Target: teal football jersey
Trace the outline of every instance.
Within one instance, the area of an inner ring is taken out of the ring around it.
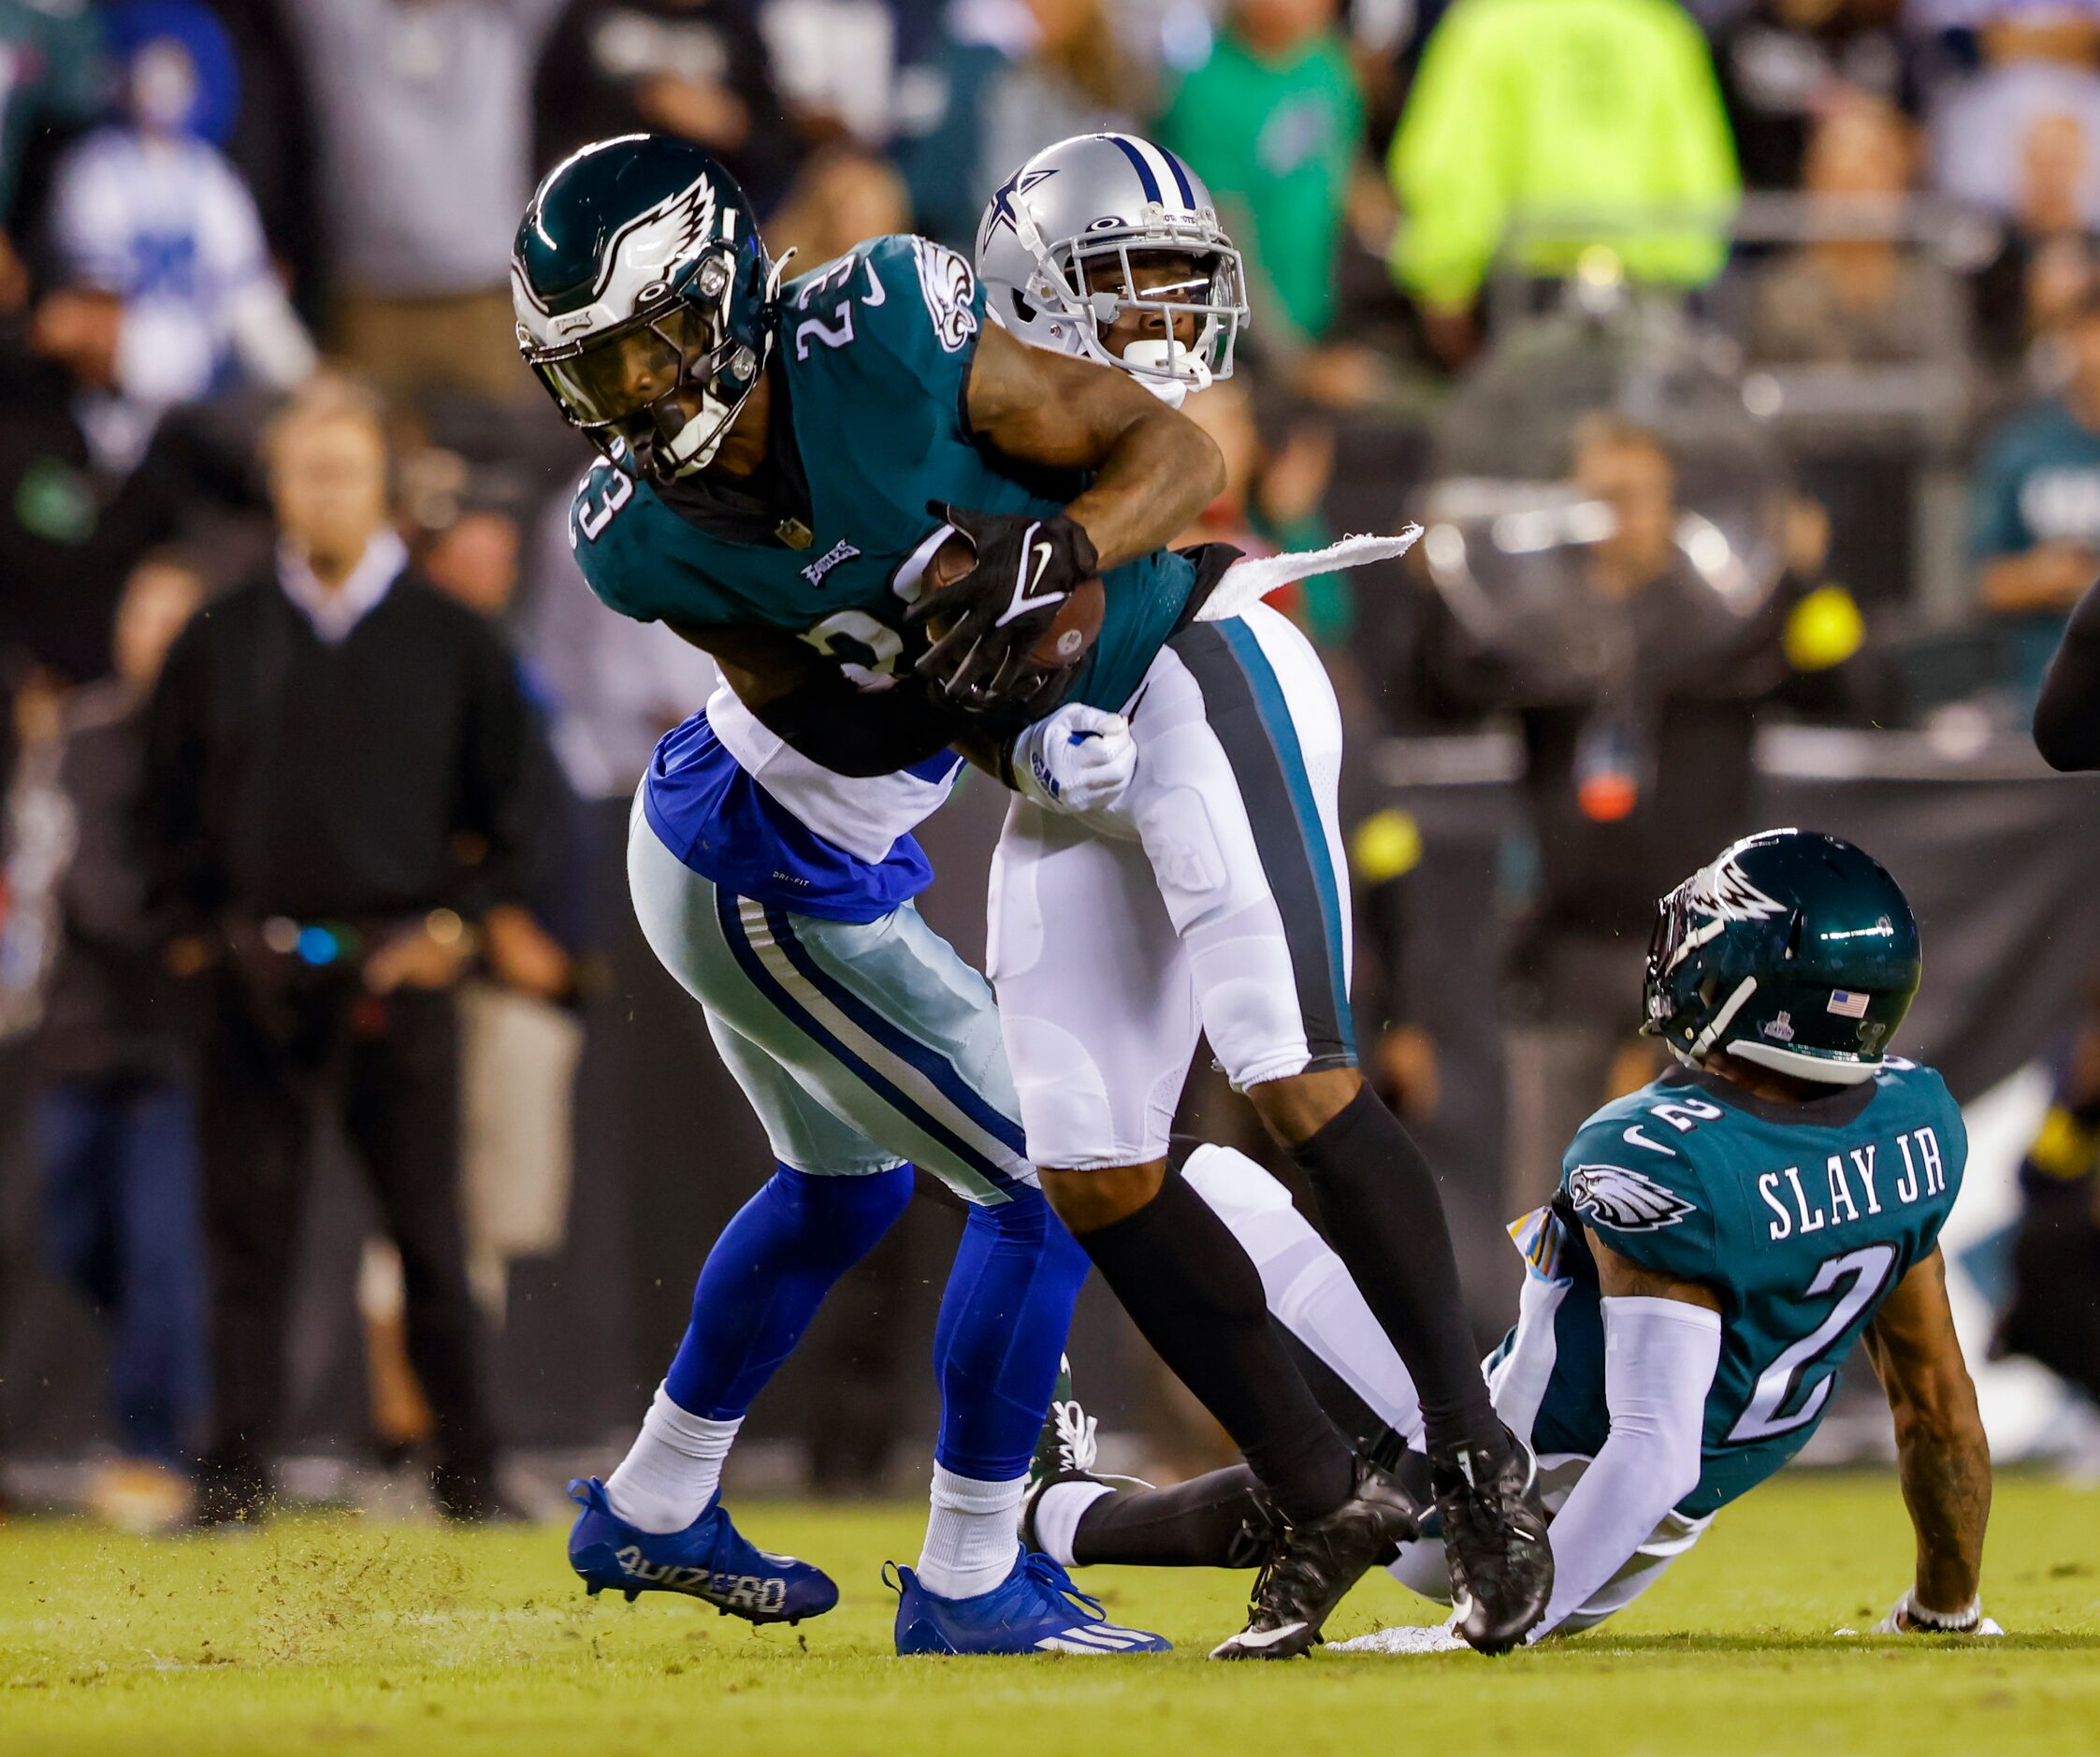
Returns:
[[[1873,1080],[1804,1105],[1772,1104],[1710,1074],[1678,1071],[1597,1112],[1577,1134],[1565,1157],[1557,1215],[1571,1216],[1630,1262],[1713,1288],[1721,1298],[1722,1344],[1705,1415],[1702,1480],[1677,1510],[1703,1517],[1775,1473],[1806,1444],[1828,1406],[1843,1362],[1890,1291],[1933,1250],[1960,1187],[1967,1145],[1962,1115],[1936,1071],[1891,1059]],[[1531,1431],[1536,1451],[1594,1456],[1608,1436],[1601,1314],[1594,1256],[1573,1225],[1531,1227],[1532,1269],[1565,1287],[1557,1300],[1542,1301],[1503,1347],[1551,1366]]]
[[[939,527],[929,501],[992,513],[1051,515],[1065,504],[1004,470],[973,439],[964,404],[971,364],[985,317],[984,297],[966,258],[917,236],[876,239],[784,287],[775,358],[810,513],[797,546],[762,527],[735,539],[700,527],[652,488],[602,461],[582,482],[571,510],[571,541],[590,587],[611,607],[640,621],[661,619],[703,638],[708,630],[761,626],[791,632],[833,659],[859,689],[886,690],[923,650],[923,636],[904,627],[905,603],[891,588],[900,571]],[[1108,573],[1105,625],[1065,699],[1116,710],[1126,703],[1180,616],[1195,579],[1192,562],[1162,549]]]

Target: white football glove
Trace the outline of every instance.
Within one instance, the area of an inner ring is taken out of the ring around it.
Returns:
[[[1945,1634],[1999,1637],[2006,1632],[1996,1620],[1982,1615],[1979,1597],[1959,1612],[1939,1612],[1918,1605],[1912,1590],[1907,1589],[1886,1618],[1873,1631],[1880,1634]]]
[[[1017,784],[1021,794],[1052,809],[1080,814],[1114,806],[1127,789],[1135,772],[1137,749],[1122,715],[1071,703],[1023,730],[1015,740],[1010,755]]]

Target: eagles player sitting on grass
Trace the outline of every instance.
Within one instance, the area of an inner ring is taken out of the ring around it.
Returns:
[[[1193,760],[1189,782],[1230,835],[1129,897],[1093,887],[1058,931],[1096,922],[1108,937],[1084,957],[1113,967],[1134,932],[1142,944],[1112,1012],[1086,989],[1071,1004],[1113,1035],[1092,1046],[1073,1041],[1036,980],[1019,1039],[1034,1049],[1037,1099],[1057,1106],[1047,1048],[1086,1049],[1065,1086],[1080,1096],[1114,1067],[1118,1109],[1072,1112],[1085,1129],[1149,1112],[1138,1092],[1186,1067],[1203,982],[1238,1005],[1234,1049],[1296,1126],[1324,1195],[1352,1208],[1350,1232],[1388,1272],[1383,1315],[1424,1382],[1454,1566],[1477,1583],[1476,1645],[1508,1646],[1543,1609],[1550,1559],[1528,1496],[1531,1472],[1456,1345],[1456,1279],[1432,1176],[1388,1116],[1364,1116],[1340,1022],[1347,936],[1334,876],[1332,693],[1316,661],[1273,612],[1192,630],[1229,555],[1191,558],[1158,549],[1216,490],[1219,459],[1206,437],[1118,372],[1023,346],[984,321],[985,298],[966,261],[920,239],[878,239],[783,288],[733,182],[698,150],[648,136],[588,147],[548,175],[521,225],[513,274],[522,348],[567,414],[608,454],[577,494],[572,531],[587,578],[615,609],[667,625],[714,652],[746,715],[714,728],[746,772],[767,756],[752,729],[839,776],[910,771],[960,741],[1032,801],[1024,839],[1042,840],[1036,818],[1109,812],[1137,775],[1156,719],[1155,773]],[[1220,1222],[1148,1157],[1150,1125],[1073,1157],[1067,1130],[1045,1190],[1158,1351],[1238,1437],[1289,1521],[1269,1602],[1223,1656],[1299,1652],[1350,1581],[1415,1525],[1416,1504],[1360,1460],[1320,1411],[1269,1326],[1251,1263]],[[1109,148],[1151,186],[1145,205],[1214,259],[1230,253],[1178,163],[1130,141]],[[872,968],[833,961],[832,1011],[895,1056],[862,1013],[881,1011],[885,994]],[[759,954],[775,922],[718,879],[714,917],[731,959]],[[1093,325],[1111,322],[1113,289],[1062,293]],[[699,833],[673,851],[702,877],[720,849]],[[1156,689],[1147,679],[1185,631],[1191,655]],[[1140,1062],[1131,1052],[1164,1003],[1166,1038]],[[1145,826],[1093,822],[1087,841],[1148,838]],[[1118,710],[1149,693],[1158,710],[1137,734]],[[1325,778],[1309,777],[1303,742],[1314,743]],[[1293,703],[1315,710],[1300,741]]]
[[[1497,1408],[1539,1454],[1549,1505],[1557,1586],[1532,1639],[1586,1631],[1629,1604],[1695,1543],[1718,1510],[1774,1474],[1809,1441],[1829,1405],[1842,1361],[1862,1336],[1894,1413],[1901,1488],[1918,1536],[1916,1578],[1880,1627],[1884,1633],[1996,1634],[1977,1594],[1991,1483],[1988,1448],[1949,1310],[1938,1235],[1961,1186],[1967,1143],[1961,1112],[1936,1072],[1885,1054],[1920,980],[1917,924],[1900,887],[1870,856],[1834,837],[1782,829],[1740,841],[1662,900],[1646,967],[1646,1024],[1685,1066],[1593,1115],[1568,1148],[1557,1198],[1510,1228],[1527,1262],[1517,1325],[1485,1366]],[[1327,1401],[1392,1448],[1420,1445],[1414,1389],[1347,1273],[1275,1182],[1244,1158],[1201,1148],[1184,1175],[1255,1256],[1273,1314],[1336,1375]],[[1119,1493],[1083,1469],[1090,1426],[1069,1404],[1057,1414],[1065,1467],[1045,1476],[1027,1504],[1022,1535],[1064,1561],[1245,1565],[1260,1558],[1273,1519],[1255,1484],[1233,1470],[1166,1490]],[[1398,1578],[1431,1598],[1446,1598],[1440,1542],[1427,1531],[1390,1565]]]

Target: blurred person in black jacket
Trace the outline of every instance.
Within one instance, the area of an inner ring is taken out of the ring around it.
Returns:
[[[804,143],[776,90],[766,43],[749,0],[570,0],[541,53],[533,88],[535,157],[543,171],[587,142],[641,131],[673,135],[707,149],[731,169],[762,217],[771,213],[802,154]]]
[[[324,1109],[340,1117],[403,1262],[409,1354],[436,1416],[433,1487],[442,1512],[468,1520],[506,1512],[492,1481],[495,1440],[484,1393],[480,1330],[460,1241],[458,1025],[452,994],[487,922],[520,907],[538,858],[525,754],[538,734],[507,652],[479,618],[418,578],[388,517],[386,450],[375,402],[340,381],[322,381],[295,399],[272,428],[266,452],[280,535],[276,567],[220,600],[188,627],[169,656],[149,718],[147,836],[181,956],[208,964],[198,1094],[212,1291],[213,1436],[199,1479],[199,1517],[210,1522],[253,1516],[262,1506],[283,1399],[284,1341],[313,1127]]]
[[[1901,0],[1755,0],[1729,16],[1713,33],[1714,60],[1746,187],[1789,192],[1800,188],[1817,123],[1833,109],[1862,95],[1910,116],[1921,108],[1920,36],[1904,26]]]
[[[111,1333],[109,1370],[122,1462],[96,1474],[89,1503],[130,1529],[163,1529],[187,1513],[190,1496],[184,1463],[205,1400],[204,1273],[198,1227],[196,1131],[175,1004],[134,835],[144,762],[144,708],[168,647],[205,595],[201,571],[177,551],[150,554],[129,575],[114,621],[115,676],[76,691],[64,704],[55,774],[72,850],[55,889],[60,939],[33,1052],[37,1085],[33,1112],[47,1252],[55,1269],[94,1309]]]
[[[538,889],[526,907],[491,911],[483,922],[482,980],[459,990],[463,1081],[462,1190],[469,1279],[488,1321],[500,1328],[506,1314],[510,1264],[515,1257],[552,1254],[565,1236],[572,1156],[571,1101],[583,1029],[574,1015],[589,872],[579,810],[548,742],[535,736],[526,748],[532,819],[562,858],[542,863]],[[424,580],[487,622],[502,639],[518,586],[521,537],[501,470],[477,471],[456,453],[433,448],[404,458],[401,469],[413,566]],[[357,1287],[374,1438],[382,1459],[394,1464],[429,1438],[434,1425],[428,1401],[409,1358],[399,1256],[384,1238],[366,1242]],[[513,653],[521,689],[543,715],[553,712],[552,695],[521,655]],[[450,492],[419,494],[408,484],[419,476],[427,484],[450,480]]]
[[[1418,651],[1420,698],[1446,714],[1513,713],[1526,754],[1523,795],[1537,863],[1536,882],[1507,961],[1516,1021],[1510,1037],[1510,1200],[1521,1208],[1546,1199],[1565,1144],[1595,1108],[1657,1073],[1657,1046],[1641,1038],[1640,962],[1659,898],[1681,876],[1752,828],[1753,740],[1760,718],[1777,702],[1826,717],[1851,718],[1871,694],[1872,660],[1859,610],[1840,586],[1817,583],[1828,532],[1812,502],[1794,501],[1789,514],[1789,566],[1767,603],[1721,646],[1684,639],[1710,593],[1679,550],[1675,468],[1666,446],[1651,431],[1614,414],[1594,414],[1576,425],[1571,486],[1610,515],[1609,529],[1585,551],[1586,588],[1621,611],[1633,641],[1599,679],[1547,678],[1469,644],[1439,602]]]
[[[150,476],[118,474],[102,467],[79,414],[86,398],[114,388],[123,311],[122,299],[106,291],[59,286],[41,294],[22,324],[0,337],[0,554],[6,557],[6,586],[0,592],[0,692],[11,693],[35,670],[78,682],[101,675],[109,667],[113,612],[124,575],[145,550],[172,534],[174,514]]]
[[[19,319],[0,318],[0,747],[12,739],[9,700],[30,683],[78,684],[109,673],[114,612],[125,577],[145,553],[210,520],[247,515],[256,503],[252,467],[255,411],[238,399],[174,412],[158,426],[142,460],[115,456],[98,441],[93,413],[115,390],[126,306],[117,294],[59,279],[42,289]]]

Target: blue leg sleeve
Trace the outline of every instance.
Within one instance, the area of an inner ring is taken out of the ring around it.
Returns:
[[[680,1408],[707,1420],[741,1417],[780,1363],[791,1353],[833,1285],[879,1241],[909,1203],[915,1183],[911,1166],[857,1176],[811,1176],[782,1166],[737,1213],[711,1249],[696,1285],[690,1322],[664,1381],[667,1393]]]
[[[934,1362],[942,1397],[942,1416],[935,1458],[945,1469],[982,1481],[1008,1481],[1025,1473],[1051,1397],[1076,1300],[1090,1261],[1036,1189],[1023,1187],[1006,1204],[971,1208],[936,1324]]]

